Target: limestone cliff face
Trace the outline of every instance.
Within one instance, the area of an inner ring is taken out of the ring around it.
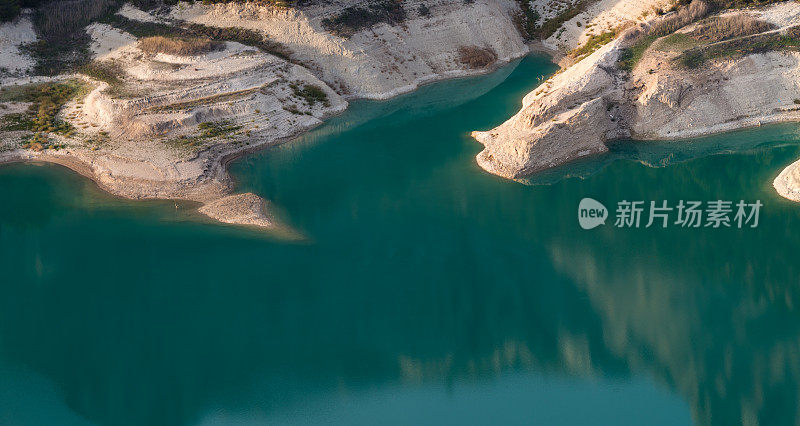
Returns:
[[[348,6],[364,6],[364,0],[345,0],[295,10],[264,7],[254,3],[242,3],[234,2],[212,5],[182,3],[174,8],[172,17],[211,26],[248,28],[262,32],[270,38],[291,50],[293,58],[302,63],[329,85],[352,98],[382,99],[413,90],[421,83],[443,78],[471,74],[485,70],[470,68],[459,61],[459,48],[472,46],[494,50],[499,64],[527,54],[528,48],[513,21],[520,10],[514,0],[477,0],[471,3],[457,0],[424,1],[429,13],[421,15],[418,9],[423,2],[403,1],[407,17],[401,25],[381,24],[362,30],[347,38],[331,34],[323,28],[322,19],[334,17]]]
[[[486,170],[507,178],[515,178],[564,163],[583,156],[607,151],[605,140],[623,135],[626,129],[618,124],[619,109],[618,104],[623,92],[622,82],[614,66],[619,51],[619,42],[612,42],[585,59],[552,78],[524,98],[522,109],[515,116],[496,128],[486,132],[473,132],[473,136],[486,147],[477,157],[478,163]]]

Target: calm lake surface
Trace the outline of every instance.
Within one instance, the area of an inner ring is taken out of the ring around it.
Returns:
[[[168,202],[133,202],[112,198],[78,175],[56,166],[18,165],[0,166],[0,425],[432,424],[655,425],[798,424],[800,391],[800,205],[778,198],[770,184],[782,168],[800,156],[798,126],[772,126],[679,143],[618,143],[611,153],[517,183],[482,172],[472,159],[481,147],[467,136],[470,130],[492,128],[518,110],[521,97],[556,69],[543,58],[530,57],[490,75],[429,85],[413,94],[383,102],[354,102],[348,111],[295,142],[242,159],[231,167],[242,189],[263,195],[300,238],[291,240],[197,220],[189,207]],[[612,222],[587,232],[577,224],[577,205],[583,197],[594,197],[612,210],[620,200],[762,200],[760,223],[757,229],[614,228]]]

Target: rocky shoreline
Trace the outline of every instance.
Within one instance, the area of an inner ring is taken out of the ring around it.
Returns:
[[[289,12],[252,4],[178,4],[169,11],[152,14],[125,5],[119,13],[122,28],[98,22],[87,27],[98,75],[115,74],[103,81],[83,76],[64,76],[60,81],[75,81],[88,91],[64,104],[50,122],[66,123],[70,131],[50,133],[43,139],[31,139],[29,131],[6,131],[0,144],[0,162],[43,161],[63,165],[95,181],[103,189],[115,195],[133,199],[176,199],[201,202],[200,212],[220,222],[267,228],[279,226],[263,200],[257,201],[254,194],[232,194],[235,186],[227,171],[228,163],[246,154],[291,140],[347,109],[347,99],[365,98],[383,99],[416,89],[419,85],[438,80],[486,73],[529,52],[512,20],[517,6],[512,0],[477,1],[464,8],[460,1],[444,0],[431,7],[426,16],[409,16],[400,28],[382,23],[345,38],[329,34],[319,25],[322,19],[348,5],[336,5]],[[258,32],[290,49],[292,61],[234,41],[219,42],[213,50],[190,56],[146,52],[141,45],[142,37],[129,33],[140,25],[164,25],[176,22],[238,31],[242,28]],[[477,67],[459,62],[459,46],[480,46],[491,55],[492,61]],[[13,99],[6,94],[0,120],[37,106],[36,99]],[[3,87],[14,93],[25,89],[29,77],[3,77]],[[423,39],[434,32],[441,41],[434,43]],[[464,23],[471,21],[480,24],[471,30]]]

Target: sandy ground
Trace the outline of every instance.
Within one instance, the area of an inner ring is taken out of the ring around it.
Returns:
[[[122,6],[118,12],[118,14],[127,18],[133,20],[144,22],[162,22],[163,20],[151,14],[141,10],[130,4],[126,4]]]

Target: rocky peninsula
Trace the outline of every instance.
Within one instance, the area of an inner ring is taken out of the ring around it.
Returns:
[[[578,38],[561,63],[566,66],[523,99],[521,111],[501,125],[488,131],[475,131],[472,135],[486,147],[477,157],[478,164],[487,171],[512,180],[583,157],[608,151],[607,142],[622,138],[641,140],[677,139],[800,119],[800,3],[782,2],[754,7],[743,7],[739,4],[695,0],[688,4],[675,4],[670,11],[660,10],[648,19],[616,26],[602,35]],[[795,162],[779,175],[773,184],[781,195],[797,202],[800,198],[800,162]]]

